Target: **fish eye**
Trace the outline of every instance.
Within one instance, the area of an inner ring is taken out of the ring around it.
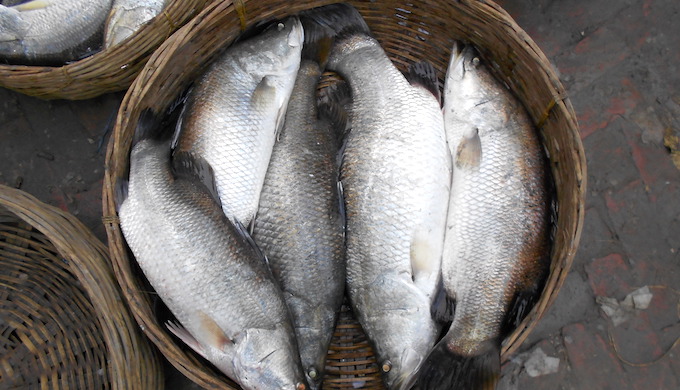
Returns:
[[[392,367],[392,365],[391,361],[387,360],[382,364],[381,368],[382,370],[382,371],[386,373],[390,371]]]
[[[318,373],[316,369],[313,367],[311,367],[308,372],[308,376],[312,379],[316,379],[318,377]]]
[[[285,27],[286,26],[282,23],[278,23],[277,26],[278,31],[282,31]]]
[[[479,66],[480,62],[480,61],[479,57],[474,57],[472,60],[472,64],[474,68],[477,68]]]

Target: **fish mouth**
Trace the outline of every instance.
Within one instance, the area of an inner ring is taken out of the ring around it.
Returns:
[[[453,80],[458,81],[462,80],[465,76],[466,70],[466,64],[467,60],[475,61],[476,53],[473,46],[456,41],[453,45],[449,67],[447,72],[448,76],[447,77]]]
[[[288,45],[291,47],[297,47],[301,46],[304,40],[304,31],[301,23],[298,18],[292,18],[287,21],[293,24],[290,32],[288,36]]]

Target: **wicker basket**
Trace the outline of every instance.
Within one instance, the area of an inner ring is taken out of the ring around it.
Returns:
[[[197,15],[211,0],[173,0],[166,7],[163,12],[131,37],[117,45],[111,47],[79,61],[59,67],[11,65],[0,65],[0,86],[25,94],[45,99],[65,99],[78,100],[92,98],[106,93],[119,91],[128,88],[153,52],[162,43],[175,31]]]
[[[562,86],[546,57],[526,33],[497,5],[491,1],[463,0],[425,0],[420,2],[365,0],[350,1],[364,16],[373,33],[400,69],[415,61],[428,60],[435,66],[441,79],[444,77],[454,39],[461,39],[476,44],[485,58],[491,60],[497,77],[506,82],[524,104],[541,133],[549,156],[557,193],[558,210],[550,275],[540,300],[516,330],[503,341],[502,359],[506,359],[525,339],[554,299],[564,281],[578,247],[583,221],[586,172],[585,159],[574,112]],[[145,282],[142,275],[136,272],[119,227],[114,205],[114,183],[126,175],[131,142],[136,122],[142,110],[149,108],[161,113],[203,68],[220,48],[234,39],[242,27],[270,17],[284,17],[302,10],[338,1],[242,1],[214,2],[198,16],[166,41],[152,57],[123,100],[106,157],[103,206],[112,257],[121,283],[138,321],[168,360],[195,382],[207,388],[234,388],[234,384],[170,335],[154,315],[150,303],[149,295],[141,292]],[[326,381],[327,387],[351,389],[356,381],[353,377],[362,375],[377,378],[377,370],[371,370],[371,350],[358,345],[350,355],[334,360],[335,353],[329,355],[328,367],[345,367],[341,370],[332,369]],[[347,349],[347,339],[362,342],[356,325],[344,325],[351,334],[346,336],[339,327],[334,345]],[[366,380],[367,384],[380,388],[375,381]]]
[[[163,386],[163,377],[160,363],[154,349],[138,328],[121,296],[121,292],[112,271],[105,246],[74,217],[39,201],[24,192],[0,185],[0,388],[5,389],[157,389]]]

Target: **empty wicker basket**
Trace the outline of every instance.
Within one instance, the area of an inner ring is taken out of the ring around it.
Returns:
[[[99,241],[74,217],[39,201],[24,192],[0,185],[0,389],[157,389],[163,386],[163,375],[155,351],[138,327],[122,297],[109,262],[106,247]]]
[[[153,52],[162,43],[175,31],[197,15],[212,0],[172,0],[160,15],[144,26],[131,37],[119,44],[76,62],[58,67],[11,65],[0,65],[0,86],[25,94],[45,99],[65,99],[78,100],[92,98],[106,93],[120,91],[128,88]]]
[[[347,1],[358,9],[390,57],[402,71],[411,63],[425,59],[435,65],[441,80],[445,74],[453,41],[459,39],[473,43],[480,48],[482,56],[492,62],[495,75],[508,85],[525,105],[542,136],[550,161],[557,192],[558,209],[550,274],[540,300],[516,330],[503,341],[502,359],[506,359],[522,343],[555,298],[569,270],[579,242],[583,220],[586,173],[585,160],[575,115],[563,87],[546,57],[527,34],[496,4],[487,0],[428,0],[417,2],[394,0]],[[232,41],[244,26],[272,17],[282,18],[303,10],[338,1],[240,1],[214,2],[197,17],[172,36],[154,54],[123,100],[107,153],[103,200],[111,256],[128,300],[138,321],[170,362],[195,382],[207,388],[238,388],[235,384],[171,336],[152,311],[149,293],[143,293],[144,277],[137,272],[118,225],[114,203],[114,184],[118,179],[126,177],[131,140],[140,113],[148,108],[161,113],[196,76],[222,46]],[[362,380],[369,388],[382,388],[372,353],[358,327],[345,315],[337,330],[333,349],[328,358],[329,373],[324,387],[349,389]]]

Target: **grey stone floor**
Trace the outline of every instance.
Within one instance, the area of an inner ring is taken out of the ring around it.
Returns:
[[[680,173],[665,142],[680,134],[680,2],[656,0],[524,0],[499,1],[535,41],[557,68],[577,113],[588,162],[588,189],[586,218],[581,244],[572,269],[556,301],[515,356],[504,365],[500,389],[680,389],[680,352],[675,344],[680,336],[678,305],[680,298],[680,201]],[[41,101],[0,88],[0,183],[19,187],[42,200],[74,213],[105,242],[101,219],[101,191],[104,160],[102,142],[105,130],[124,94],[116,93],[85,101]],[[625,305],[625,297],[644,286],[649,286],[650,304],[631,308]],[[166,369],[168,389],[190,388],[194,387],[170,366]],[[607,316],[600,305],[608,299],[619,311]]]

